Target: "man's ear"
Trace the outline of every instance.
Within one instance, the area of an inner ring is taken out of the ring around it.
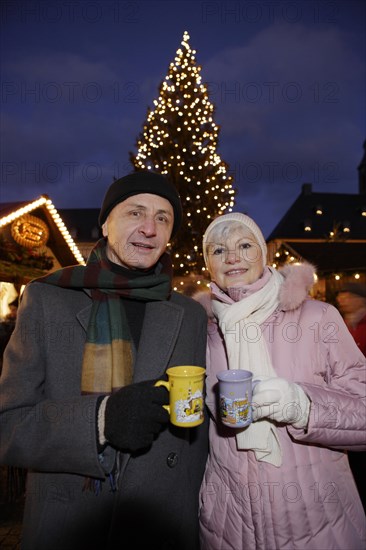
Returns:
[[[108,224],[107,219],[102,226],[102,233],[104,237],[107,237],[108,235]]]

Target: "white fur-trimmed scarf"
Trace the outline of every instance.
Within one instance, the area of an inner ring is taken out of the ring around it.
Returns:
[[[266,284],[261,289],[239,301],[231,304],[223,303],[216,300],[211,301],[213,312],[217,318],[225,340],[228,357],[229,369],[244,369],[253,372],[253,379],[263,377],[276,377],[271,361],[265,340],[261,332],[260,326],[275,310],[279,304],[279,295],[284,276],[269,266],[271,276]],[[282,452],[275,424],[263,419],[251,424],[236,434],[237,448],[254,450],[257,460],[268,462],[278,467],[282,464]],[[255,329],[254,337],[248,337],[253,334],[251,329]]]

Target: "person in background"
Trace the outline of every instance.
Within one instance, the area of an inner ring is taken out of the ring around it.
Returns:
[[[338,292],[337,295],[337,304],[343,316],[344,320],[356,343],[364,355],[366,355],[366,285],[361,283],[350,282],[344,284]]]
[[[17,316],[17,312],[19,305],[19,299],[18,297],[9,303],[9,311],[5,317],[5,321],[15,325],[16,318]]]
[[[170,238],[176,235],[182,220],[181,201],[175,188],[163,175],[141,170],[117,180],[106,191],[99,218],[104,236],[95,246],[85,266],[67,267],[28,284],[21,300],[15,329],[4,354],[4,365],[0,383],[0,462],[26,468],[28,475],[22,537],[22,550],[84,550],[121,548],[129,542],[135,548],[145,548],[190,550],[198,548],[198,496],[208,451],[207,422],[195,428],[179,428],[169,424],[167,389],[153,386],[157,379],[166,378],[165,370],[172,365],[205,365],[207,316],[203,308],[192,299],[172,291],[172,263],[166,248]]]
[[[366,449],[365,359],[355,343],[338,311],[332,305],[309,298],[308,292],[313,283],[314,269],[310,264],[287,266],[280,271],[266,265],[267,248],[262,232],[252,218],[240,213],[230,213],[216,218],[208,227],[203,237],[203,253],[211,278],[210,292],[194,296],[205,306],[209,316],[207,359],[207,404],[210,410],[210,450],[201,491],[200,520],[201,550],[299,550],[364,549],[366,541],[365,516],[347,458],[347,449],[360,451]],[[251,371],[257,381],[253,391],[253,422],[245,428],[235,429],[222,425],[217,409],[217,372],[227,369],[243,369]]]
[[[366,355],[366,285],[358,282],[348,282],[342,286],[337,295],[337,303],[346,324],[356,343],[364,355]],[[349,452],[348,456],[350,464],[358,489],[363,505],[366,514],[366,453],[359,453]]]
[[[3,358],[3,354],[6,347],[10,339],[12,333],[14,329],[16,320],[19,303],[19,299],[18,297],[8,304],[9,312],[5,316],[2,322],[0,322],[0,376],[2,371]]]

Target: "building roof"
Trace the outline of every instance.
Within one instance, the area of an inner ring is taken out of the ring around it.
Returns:
[[[268,237],[267,242],[278,239],[289,241],[294,240],[329,240],[331,231],[336,231],[336,238],[366,241],[366,194],[316,193],[312,192],[312,185],[308,184],[303,184],[301,193]],[[349,232],[345,231],[348,226]],[[306,226],[310,230],[305,230]]]
[[[9,244],[11,252],[15,246],[24,247],[24,250],[40,250],[41,256],[45,254],[45,245],[50,250],[60,265],[65,266],[85,263],[81,253],[69,232],[65,223],[47,195],[43,195],[34,201],[26,202],[0,203],[0,227],[2,231],[2,238],[7,251]],[[3,281],[17,278],[26,281],[40,275],[36,261],[28,262],[8,259],[17,252],[6,253],[4,248],[4,256],[0,263],[0,274]],[[38,258],[36,253],[33,258]]]
[[[59,209],[59,212],[69,229],[72,236],[79,242],[95,242],[102,237],[102,232],[98,222],[98,218],[100,210],[99,208],[77,208],[75,209]]]
[[[305,260],[313,264],[319,274],[336,273],[340,271],[344,272],[348,271],[350,272],[361,271],[365,269],[366,260],[366,241],[357,243],[347,242],[312,242],[291,242],[290,247],[291,251],[301,260]],[[286,241],[283,242],[286,246]]]

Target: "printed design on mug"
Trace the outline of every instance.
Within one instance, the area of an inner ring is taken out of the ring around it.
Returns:
[[[190,386],[186,397],[175,401],[175,409],[176,417],[178,422],[186,423],[190,423],[198,421],[203,418],[203,397],[202,393],[199,389],[193,394]]]
[[[248,397],[248,393],[247,391],[245,397],[237,398],[232,399],[223,395],[220,395],[220,410],[221,418],[223,422],[231,425],[235,425],[246,424],[250,420],[251,416],[251,409]]]

